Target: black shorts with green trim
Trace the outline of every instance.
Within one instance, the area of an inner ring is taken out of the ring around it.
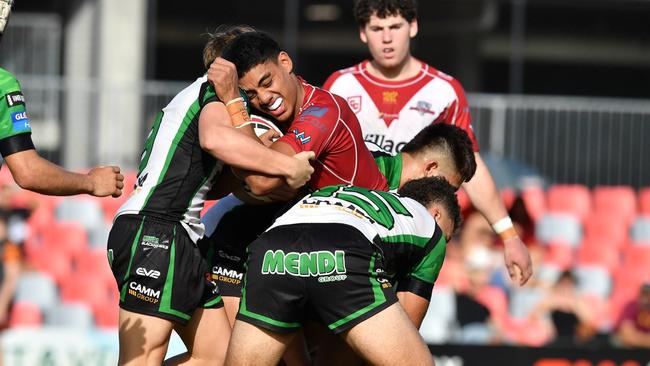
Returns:
[[[132,312],[154,316],[176,322],[185,326],[197,308],[216,308],[224,306],[217,287],[210,277],[209,268],[199,248],[193,243],[185,229],[180,223],[142,215],[121,215],[116,220],[110,232],[108,240],[108,256],[110,265],[120,293],[120,307]]]
[[[265,205],[242,205],[232,208],[223,214],[211,235],[202,238],[198,244],[207,255],[206,259],[211,269],[212,280],[216,282],[221,296],[234,297],[241,297],[242,282],[245,271],[245,264],[247,257],[246,247],[258,238],[272,223],[277,214],[287,204],[282,202]]]
[[[344,332],[397,302],[397,298],[387,278],[381,253],[361,232],[348,225],[328,223],[324,224],[298,224],[277,227],[264,234],[249,246],[249,255],[238,319],[275,332],[287,333],[297,330],[307,320],[316,317],[335,333]]]

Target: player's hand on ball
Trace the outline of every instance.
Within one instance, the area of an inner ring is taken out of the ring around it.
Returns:
[[[309,161],[315,158],[315,153],[311,151],[306,151],[294,155],[295,160],[295,164],[293,168],[291,173],[286,177],[287,184],[292,188],[297,189],[301,187],[309,181],[314,170]]]
[[[207,74],[208,76],[208,80],[212,83],[219,98],[225,103],[236,98],[240,97],[238,85],[238,77],[235,65],[228,60],[218,57],[210,66]]]
[[[91,169],[88,173],[89,178],[91,179],[92,185],[91,195],[99,197],[103,197],[111,195],[113,197],[118,197],[122,194],[122,190],[124,186],[124,177],[120,172],[120,168],[116,166],[102,166]]]
[[[514,236],[504,242],[504,258],[507,269],[512,281],[522,286],[529,280],[532,275],[533,271],[531,258],[527,248],[518,236]]]

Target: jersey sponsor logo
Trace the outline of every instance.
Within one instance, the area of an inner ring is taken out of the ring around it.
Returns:
[[[341,207],[351,213],[355,212],[362,215],[372,223],[376,223],[390,230],[394,227],[397,215],[409,217],[414,217],[401,202],[397,196],[386,192],[366,189],[366,188],[351,186],[329,186],[320,189],[301,201],[303,205],[332,205]],[[328,198],[334,198],[341,201],[332,200]],[[344,203],[350,204],[348,207]]]
[[[139,266],[136,270],[136,274],[152,278],[157,279],[159,278],[161,274],[159,271],[155,270],[149,270],[145,268]]]
[[[15,91],[17,92],[12,92],[7,94],[6,96],[6,100],[9,107],[13,107],[19,105],[24,105],[25,103],[25,99],[21,91]]]
[[[435,111],[430,108],[432,108],[432,104],[425,101],[417,101],[416,106],[412,106],[408,109],[417,111],[422,117],[425,114],[431,114],[435,115]]]
[[[360,112],[361,111],[362,101],[361,96],[352,96],[347,98],[347,101],[350,107],[355,114]]]
[[[399,93],[396,91],[383,91],[382,94],[382,99],[384,103],[391,104],[396,104]]]
[[[168,240],[164,240],[160,241],[161,240],[157,237],[149,235],[144,235],[141,242],[141,245],[146,247],[155,248],[153,249],[161,248],[166,250],[169,249]],[[148,248],[144,248],[145,250]]]
[[[296,140],[302,144],[303,146],[311,141],[311,137],[306,135],[305,132],[300,131],[297,129],[293,129],[292,131],[295,135]]]
[[[287,274],[300,277],[316,277],[327,276],[335,274],[341,277],[339,280],[344,280],[346,276],[345,257],[345,252],[341,250],[334,251],[292,252],[285,253],[283,250],[267,250],[264,256],[261,272],[263,274],[278,274],[282,275]]]
[[[235,270],[224,268],[220,266],[214,266],[212,269],[212,274],[211,278],[220,282],[236,284],[236,285],[240,284],[243,278],[243,273],[239,272]]]
[[[301,117],[312,116],[319,118],[321,118],[328,112],[329,108],[326,107],[310,106],[302,112]]]
[[[407,142],[399,142],[390,139],[386,139],[386,135],[380,134],[367,134],[364,140],[368,142],[372,143],[378,146],[383,150],[388,152],[393,155],[401,151],[404,146]]]
[[[128,293],[132,296],[136,297],[137,299],[155,304],[159,302],[160,294],[160,290],[156,290],[149,288],[145,286],[132,281],[129,285]]]
[[[20,112],[15,112],[10,114],[13,126],[14,131],[23,131],[28,130],[30,129],[29,120],[26,111],[22,111]]]

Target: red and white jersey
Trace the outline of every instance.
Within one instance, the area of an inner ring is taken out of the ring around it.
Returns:
[[[365,140],[374,143],[390,153],[396,153],[422,129],[432,123],[446,123],[458,126],[466,131],[472,141],[474,150],[478,152],[478,145],[472,128],[469,108],[463,88],[457,80],[422,62],[420,70],[416,76],[400,81],[392,81],[380,79],[371,75],[366,69],[369,62],[366,60],[355,66],[334,72],[326,81],[323,88],[346,99],[350,107],[357,116],[362,128]]]
[[[388,190],[385,177],[381,174],[370,152],[365,146],[361,129],[357,118],[344,99],[329,92],[306,83],[301,79],[304,95],[303,103],[298,114],[284,135],[279,140],[291,146],[296,153],[303,151],[314,151],[316,159],[313,165],[315,171],[308,184],[311,188],[316,189],[331,185],[348,184],[371,189]]]

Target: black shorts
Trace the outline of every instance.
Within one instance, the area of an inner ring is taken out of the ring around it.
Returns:
[[[316,317],[335,333],[346,331],[398,301],[384,269],[384,261],[379,249],[361,233],[351,226],[340,224],[297,224],[274,228],[250,245],[241,303],[237,319],[277,332],[291,332],[300,328],[304,321]]]
[[[185,325],[198,307],[217,308],[223,305],[217,286],[210,278],[208,265],[199,249],[191,240],[186,231],[180,223],[139,215],[122,215],[117,218],[110,232],[108,242],[108,251],[109,261],[120,292],[120,307],[126,310],[170,320]]]
[[[245,271],[245,264],[247,257],[246,249],[248,245],[258,238],[272,223],[277,214],[286,204],[281,202],[267,205],[246,205],[236,206],[222,216],[214,231],[211,235],[200,240],[199,245],[207,255],[207,260],[211,270],[212,280],[216,282],[221,296],[236,297],[241,297],[242,282]]]

